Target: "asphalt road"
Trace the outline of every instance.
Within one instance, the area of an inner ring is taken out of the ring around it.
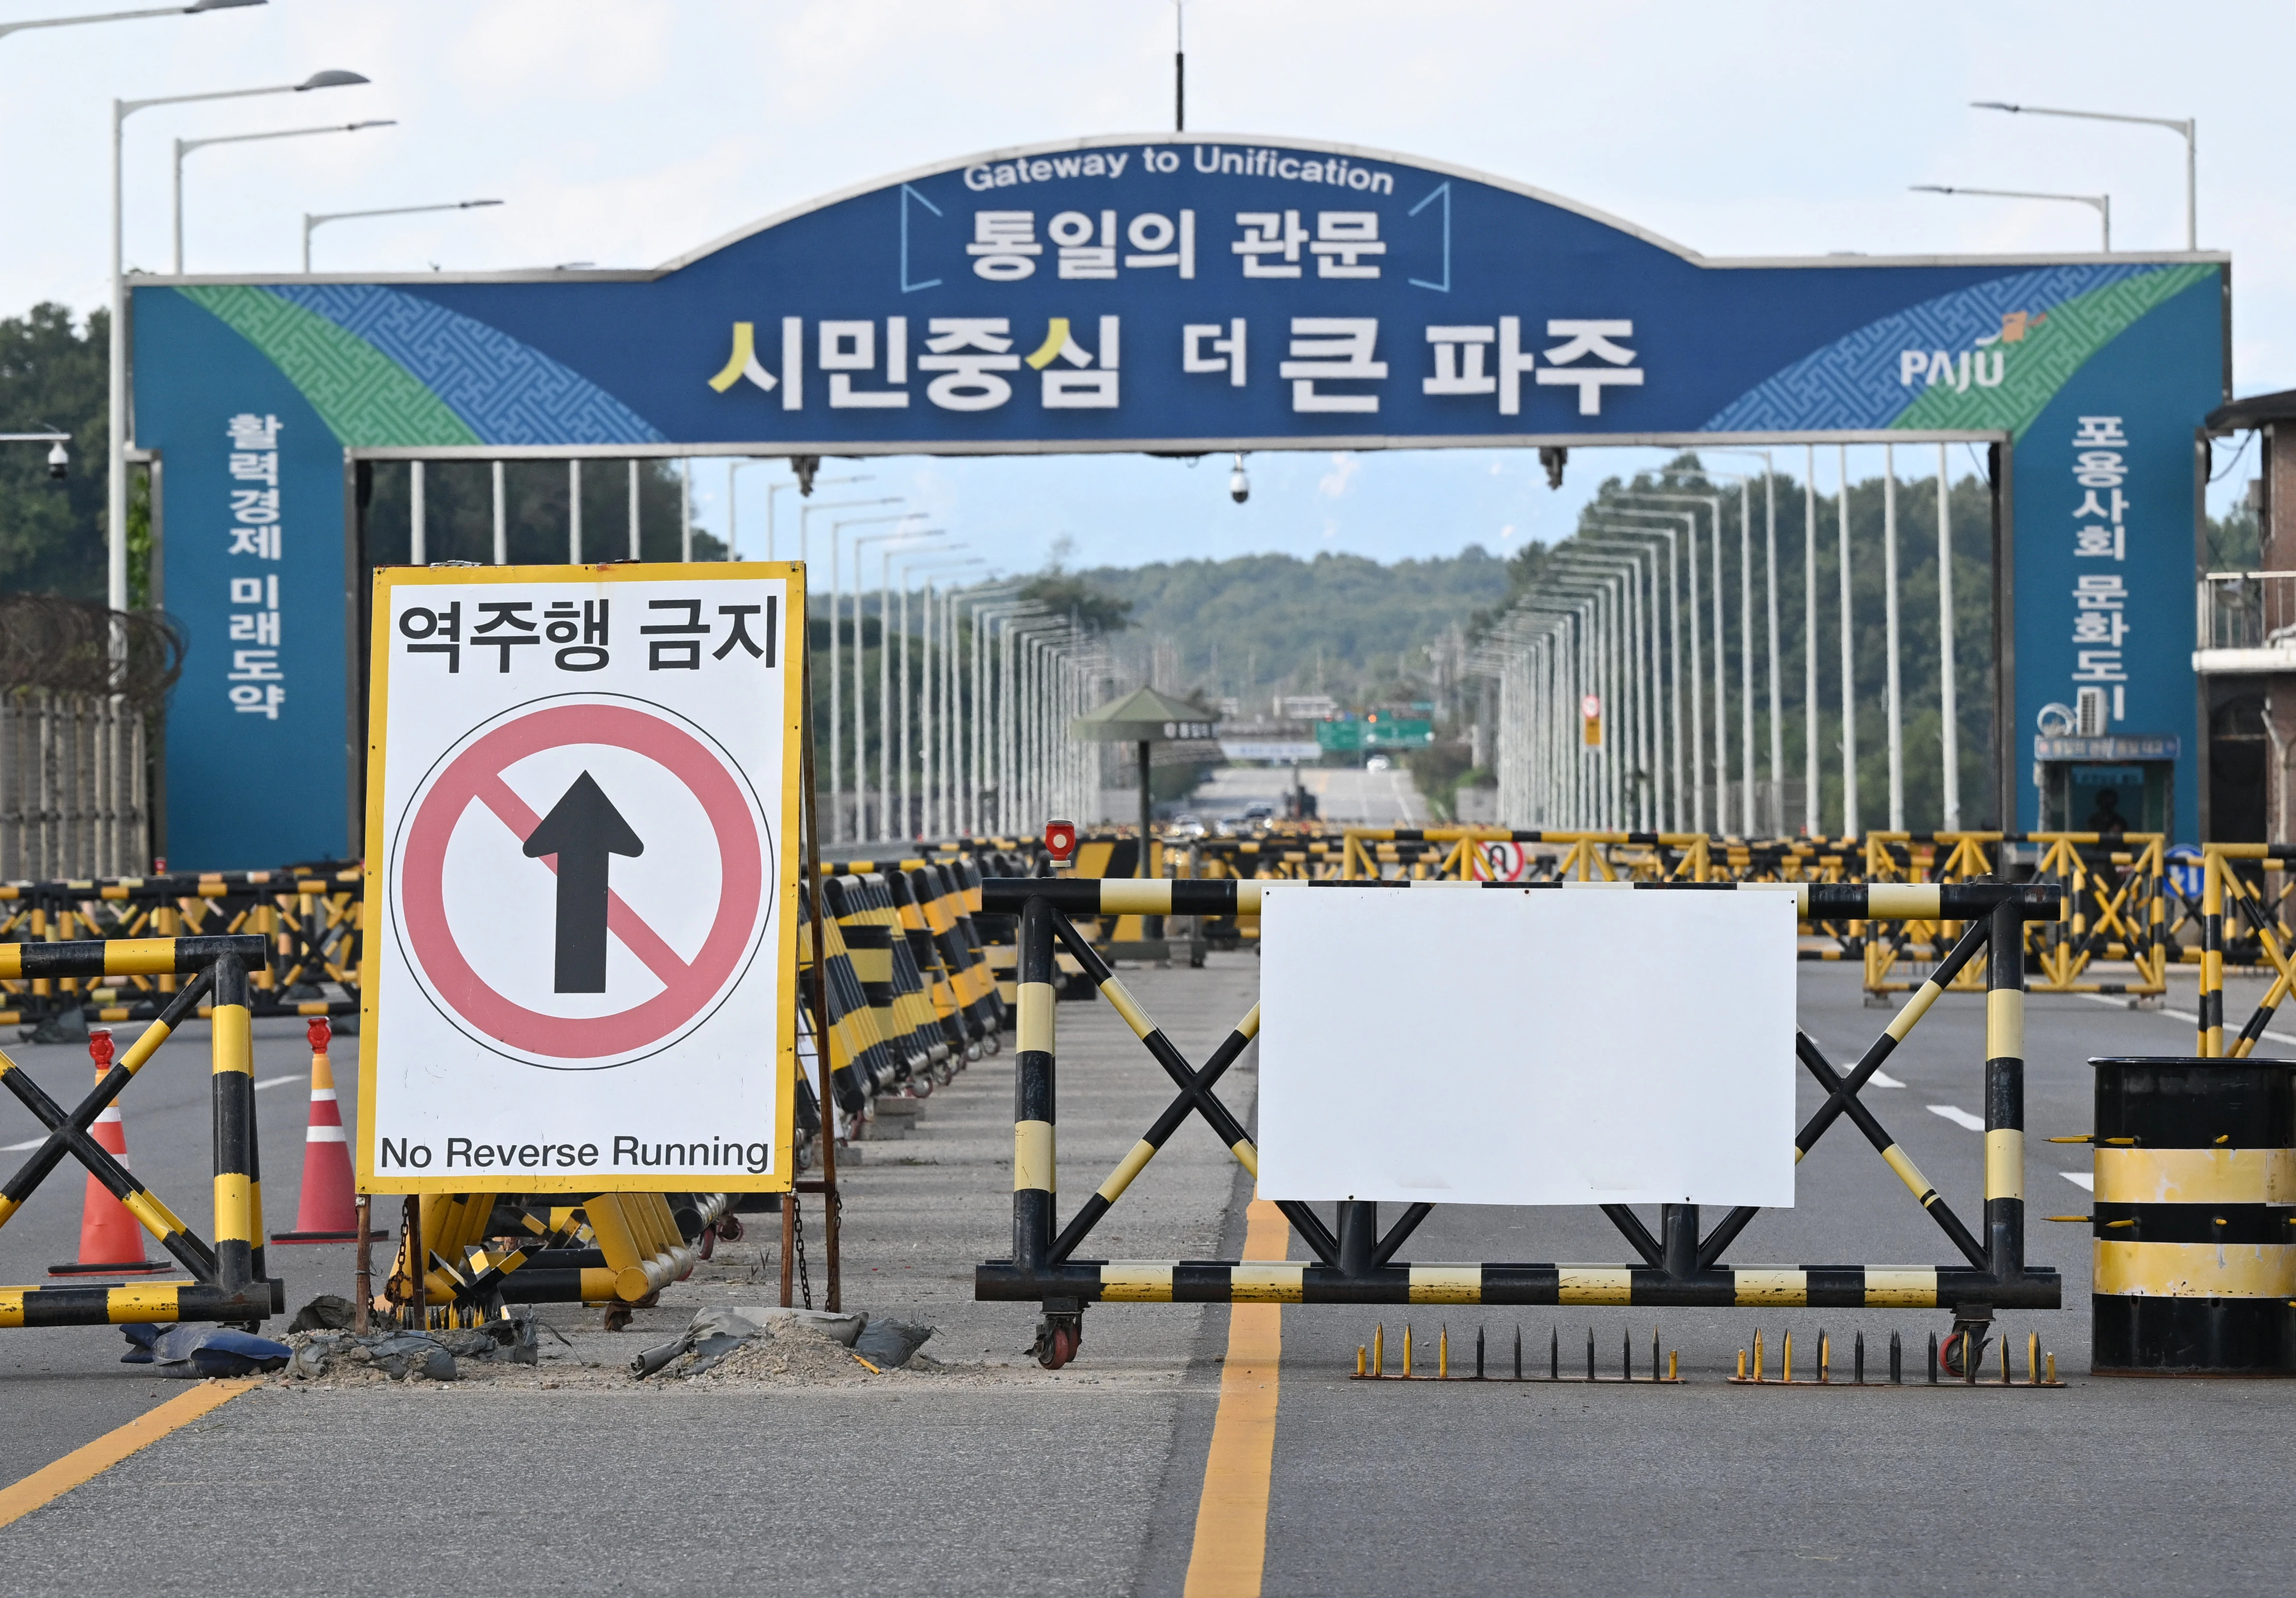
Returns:
[[[1399,763],[1384,772],[1355,768],[1302,768],[1299,779],[1317,800],[1319,819],[1328,826],[1417,827],[1433,824],[1433,818],[1411,778]],[[1196,814],[1207,818],[1241,816],[1244,806],[1255,801],[1278,802],[1292,788],[1293,778],[1291,768],[1228,767],[1213,770],[1188,803]]]
[[[11,1330],[0,1336],[0,1479],[12,1481],[181,1391],[182,1384],[117,1362],[128,1345],[116,1329],[60,1328]],[[209,1031],[194,1020],[168,1040],[120,1099],[131,1168],[202,1237],[211,1235],[211,1138]],[[267,1230],[292,1230],[299,1201],[311,1066],[304,1023],[282,1019],[254,1022],[254,1072]],[[86,1176],[67,1159],[0,1231],[0,1281],[25,1286],[62,1282],[45,1275],[49,1264],[77,1260]],[[276,1246],[267,1250],[267,1268],[286,1281],[289,1314],[320,1291],[351,1295],[352,1249],[347,1245]],[[13,1042],[12,1030],[4,1050],[53,1099],[70,1107],[85,1095],[94,1076],[85,1045],[33,1045]],[[0,1162],[13,1169],[45,1131],[12,1097],[0,1096]],[[329,1053],[347,1125],[357,1122],[357,1039],[344,1036]],[[121,1024],[114,1031],[123,1050],[142,1030],[141,1024]],[[148,1256],[168,1257],[152,1243]],[[156,1280],[180,1280],[173,1270]]]
[[[960,1378],[755,1394],[498,1392],[457,1386],[250,1395],[1,1532],[0,1550],[28,1585],[139,1593],[209,1590],[219,1581],[381,1592],[440,1570],[492,1592],[665,1592],[781,1582],[817,1593],[1179,1593],[1187,1569],[1226,1344],[1226,1310],[1134,1305],[1095,1307],[1079,1363],[1054,1375],[1025,1361],[1031,1309],[967,1302],[969,1264],[1006,1246],[1009,1054],[930,1100],[914,1141],[872,1147],[849,1174],[849,1302],[924,1314],[945,1328],[931,1351],[968,1367]],[[2278,1586],[2296,1553],[2284,1493],[2296,1392],[2285,1384],[2098,1380],[2087,1377],[2087,1231],[2034,1221],[2029,1251],[2065,1275],[2066,1310],[2004,1318],[2013,1337],[2036,1329],[2070,1385],[2058,1391],[1734,1388],[1722,1380],[1757,1327],[1808,1350],[1824,1326],[1846,1371],[1850,1334],[1864,1330],[1875,1366],[1892,1327],[1905,1333],[1910,1375],[1943,1313],[1574,1310],[1521,1317],[1527,1345],[1542,1352],[1551,1328],[1580,1363],[1591,1325],[1606,1374],[1630,1331],[1641,1369],[1654,1324],[1689,1379],[1679,1387],[1356,1384],[1346,1378],[1378,1314],[1338,1307],[1287,1308],[1263,1586],[1267,1594],[1966,1592],[2209,1592]],[[1735,1263],[1923,1263],[1951,1259],[1951,1247],[1846,1122],[1800,1166],[1797,1208],[1762,1215],[1730,1253]],[[2074,997],[2029,1001],[2028,1193],[2034,1215],[2084,1211],[2080,1149],[2040,1140],[2088,1129],[2090,1054],[2189,1051],[2188,1022]],[[1977,1112],[1983,1023],[1977,1000],[1951,997],[1931,1012],[1866,1099],[1964,1217],[1977,1212],[1983,1139],[1932,1107]],[[0,1333],[0,1437],[12,1476],[167,1387],[110,1365],[109,1332]],[[1103,1005],[1060,1006],[1064,1210],[1120,1153],[1167,1091]],[[1124,1258],[1235,1252],[1244,1187],[1193,1123],[1111,1216],[1105,1252]],[[1594,1211],[1439,1210],[1405,1251],[1415,1259],[1622,1260],[1629,1252]],[[1250,999],[1251,957],[1227,956],[1206,970],[1127,974],[1142,1000],[1198,1055]],[[128,1118],[137,1164],[198,1215],[197,1086],[190,1069]],[[1802,1022],[1835,1060],[1850,1059],[1888,1017],[1861,1006],[1853,969],[1802,968]],[[1464,1117],[1506,1086],[1504,1062],[1437,1056],[1406,1079],[1418,1113]],[[0,1235],[16,1273],[70,1245],[63,1207],[45,1198]],[[1458,1369],[1483,1324],[1496,1360],[1517,1318],[1466,1308],[1408,1315],[1422,1339],[1447,1320]],[[261,1095],[266,1146],[296,1150],[301,1095],[283,1087]],[[1249,1058],[1222,1089],[1239,1111],[1252,1103]],[[293,1050],[266,1041],[257,1079],[284,1074]],[[311,1259],[294,1292],[343,1287]],[[274,1224],[291,1205],[292,1181],[272,1179]]]

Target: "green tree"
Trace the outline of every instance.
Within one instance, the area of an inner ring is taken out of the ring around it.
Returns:
[[[2207,562],[2209,571],[2247,571],[2258,569],[2261,562],[2259,521],[2255,510],[2241,504],[2222,518],[2210,517],[2207,522]]]
[[[1134,604],[1095,587],[1084,575],[1065,572],[1054,566],[1021,589],[1021,597],[1040,605],[1055,615],[1072,618],[1084,631],[1095,635],[1110,634],[1129,628]]]
[[[101,601],[105,594],[104,507],[108,453],[106,433],[108,313],[96,310],[77,327],[68,307],[44,301],[21,317],[0,319],[0,432],[62,431],[71,434],[70,474],[60,480],[49,476],[45,445],[0,445],[0,591],[43,592]]]

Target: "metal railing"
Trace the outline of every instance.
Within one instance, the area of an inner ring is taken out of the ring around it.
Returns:
[[[2296,572],[2208,572],[2197,584],[2196,646],[2199,649],[2285,649],[2296,655]]]

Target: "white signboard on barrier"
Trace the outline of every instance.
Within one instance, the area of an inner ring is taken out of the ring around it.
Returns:
[[[1792,891],[1430,885],[1410,888],[1268,884],[1262,901],[1259,1192],[1267,1198],[1530,1205],[1678,1202],[1791,1207],[1794,1192],[1797,902]]]
[[[789,659],[793,619],[805,615],[801,567],[718,564],[386,569],[376,574],[373,624],[358,1182],[367,1191],[783,1190],[791,1184],[795,1036],[794,941],[802,662]]]

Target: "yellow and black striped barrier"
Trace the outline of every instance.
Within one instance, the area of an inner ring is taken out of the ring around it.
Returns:
[[[509,1198],[491,1191],[422,1197],[416,1221],[425,1264],[422,1297],[426,1307],[496,1314],[507,1304],[556,1302],[629,1306],[649,1301],[665,1287],[687,1276],[702,1256],[698,1246],[729,1207],[726,1194],[597,1194],[571,1206],[545,1199]],[[414,1300],[410,1262],[416,1239],[403,1232],[384,1296],[402,1306]]]
[[[2296,988],[2296,936],[2284,922],[2284,908],[2296,884],[2296,844],[2213,844],[2203,845],[2202,885],[2198,914],[2200,925],[2197,1054],[2208,1058],[2245,1058],[2253,1051],[2278,1009]],[[2267,993],[2229,1047],[2226,1043],[2223,978],[2236,952],[2259,957],[2274,976]],[[2283,884],[2276,897],[2268,898],[2260,877],[2267,872],[2276,873]]]
[[[78,1161],[144,1225],[194,1280],[128,1286],[0,1289],[0,1327],[207,1321],[259,1321],[283,1309],[283,1285],[265,1276],[259,1161],[254,1112],[249,971],[266,959],[266,941],[258,935],[0,944],[0,979],[86,981],[124,977],[188,977],[143,1034],[77,1107],[66,1112],[16,1062],[0,1051],[0,1083],[48,1129],[48,1136],[0,1190],[0,1225],[12,1216],[67,1155]],[[204,1241],[91,1135],[88,1130],[185,1017],[204,1012],[212,1023],[210,1086],[214,1131],[213,1242]]]
[[[2094,1240],[2092,1369],[2102,1374],[2251,1376],[2296,1371],[2290,1302],[2296,1297],[2296,1238],[2290,1237],[2296,1182],[2296,1063],[2230,1058],[2100,1058],[2090,1062],[2095,1072],[2094,1133],[2082,1140],[2093,1145],[2093,1215]]]
[[[357,1014],[362,929],[362,876],[355,863],[287,869],[0,884],[0,946],[63,942],[127,942],[223,935],[255,935],[263,941],[266,957],[250,969],[250,1014],[258,1017]],[[90,1022],[150,1020],[163,1009],[182,980],[176,972],[101,971],[87,978],[42,973],[0,978],[0,1022],[43,1028],[39,1041],[60,1041],[60,1024],[70,1011],[83,1010]],[[341,985],[347,996],[329,1001],[319,984]]]
[[[1332,1223],[1304,1201],[1277,1201],[1316,1258],[1300,1262],[1075,1259],[1074,1253],[1185,1118],[1200,1114],[1246,1171],[1257,1173],[1257,1149],[1212,1088],[1259,1030],[1256,1008],[1201,1068],[1192,1067],[1069,918],[1123,914],[1254,915],[1261,909],[1261,880],[991,878],[984,884],[984,910],[1018,917],[1019,1002],[1013,1255],[976,1267],[977,1299],[1042,1303],[1037,1357],[1055,1368],[1075,1355],[1085,1306],[1094,1302],[1234,1302],[1674,1306],[1946,1308],[1955,1312],[1956,1334],[1980,1329],[1995,1310],[2059,1308],[2062,1289],[2056,1272],[2027,1264],[2024,1244],[2023,1070],[2024,924],[2057,914],[2062,892],[2055,885],[1804,883],[1792,886],[1804,918],[1885,919],[1921,917],[1966,925],[1954,949],[1850,1069],[1838,1072],[1805,1034],[1797,1053],[1828,1097],[1796,1135],[1797,1159],[1844,1116],[1857,1125],[1954,1245],[1964,1263],[1930,1266],[1815,1265],[1734,1267],[1721,1257],[1758,1210],[1742,1206],[1703,1231],[1697,1205],[1664,1205],[1657,1237],[1625,1206],[1602,1207],[1641,1258],[1632,1264],[1408,1264],[1394,1256],[1433,1207],[1414,1203],[1382,1234],[1373,1203],[1341,1202]],[[1982,953],[1986,998],[1984,1212],[1976,1233],[1955,1216],[1858,1094],[1954,980]],[[1067,1224],[1058,1226],[1053,955],[1063,944],[1178,1088],[1179,1095]],[[1731,891],[1740,884],[1553,881],[1484,885],[1504,891]]]

